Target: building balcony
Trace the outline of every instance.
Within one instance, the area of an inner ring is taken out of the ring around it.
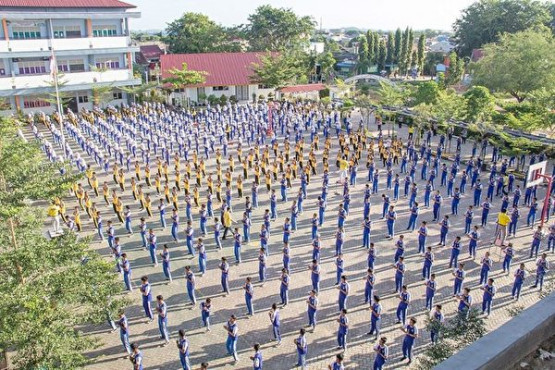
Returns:
[[[89,88],[93,85],[102,86],[120,86],[140,84],[140,80],[134,79],[132,70],[126,69],[112,69],[101,72],[85,72],[69,73],[59,76],[59,87],[61,91],[73,91],[85,88]],[[40,74],[38,75],[20,75],[13,77],[8,77],[0,78],[0,96],[6,96],[26,94],[37,94],[51,91],[54,87],[53,80],[49,74]]]
[[[41,52],[50,52],[50,44],[56,52],[82,50],[111,49],[119,49],[131,47],[131,39],[127,36],[112,36],[110,37],[92,37],[70,38],[46,39],[20,39],[0,40],[0,54],[9,53],[15,58],[18,53]]]

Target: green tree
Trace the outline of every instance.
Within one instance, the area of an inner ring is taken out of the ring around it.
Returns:
[[[380,37],[377,31],[376,33],[373,33],[373,38],[374,54],[374,58],[373,62],[374,64],[378,64],[379,62],[380,42]]]
[[[420,74],[423,74],[424,68],[425,48],[425,38],[426,38],[425,34],[421,34],[419,37],[418,41],[417,56],[417,66]]]
[[[482,122],[489,122],[494,111],[495,105],[495,99],[486,87],[480,86],[474,86],[465,92],[463,96],[466,102],[466,115],[465,120],[471,123]]]
[[[13,351],[13,368],[24,369],[52,368],[61,369],[72,369],[84,366],[89,360],[82,354],[94,348],[98,342],[93,337],[82,335],[75,327],[105,321],[107,313],[121,308],[125,302],[119,299],[109,300],[121,291],[121,283],[117,281],[113,265],[103,260],[100,255],[90,250],[86,238],[79,241],[72,232],[51,240],[43,236],[44,218],[39,207],[30,203],[34,201],[51,199],[66,194],[70,186],[79,177],[72,175],[60,176],[57,165],[46,160],[42,154],[38,143],[29,143],[18,137],[14,120],[0,119],[0,227],[6,232],[0,233],[0,268],[1,274],[0,285],[0,349]]]
[[[506,33],[501,35],[497,43],[488,44],[484,46],[484,57],[474,64],[472,76],[474,84],[485,86],[491,90],[507,92],[522,103],[532,91],[555,85],[555,43],[553,35],[549,29],[543,27],[538,29],[532,29],[512,34]]]
[[[398,65],[400,62],[401,58],[402,38],[402,32],[400,28],[397,28],[395,32],[394,54],[393,62]]]
[[[464,72],[464,60],[458,57],[454,51],[449,54],[449,67],[448,74],[446,80],[446,85],[453,85],[458,84],[461,80],[463,76]]]
[[[387,52],[386,63],[388,64],[392,64],[394,60],[394,54],[395,50],[394,41],[394,36],[393,32],[389,32],[388,34],[386,48],[387,48]]]
[[[402,75],[406,74],[407,66],[407,62],[409,50],[409,28],[407,27],[404,32],[402,41],[400,58],[399,62],[399,66],[400,74]]]
[[[440,95],[440,89],[438,85],[435,81],[425,81],[427,82],[419,83],[417,87],[412,96],[414,105],[427,104],[435,104],[438,102]]]
[[[378,70],[381,71],[385,69],[386,60],[387,54],[386,43],[382,38],[379,42],[378,59],[377,63],[378,65]]]
[[[363,35],[359,37],[358,56],[358,64],[357,69],[359,74],[367,73],[369,65],[368,54],[368,47],[369,47],[365,36]]]
[[[262,5],[257,8],[253,14],[249,15],[248,19],[249,23],[246,28],[247,37],[250,45],[250,49],[256,51],[277,51],[300,47],[307,43],[315,27],[315,23],[309,16],[299,17],[291,9],[281,8],[275,8],[269,5]]]
[[[503,33],[514,33],[525,30],[533,26],[542,25],[548,26],[552,20],[550,13],[549,3],[532,0],[481,0],[474,3],[462,11],[461,17],[457,19],[453,26],[455,31],[455,36],[457,44],[457,48],[460,56],[469,56],[473,49],[480,48],[484,45],[490,43],[497,42]]]
[[[368,47],[368,53],[367,58],[369,62],[370,65],[375,64],[375,56],[374,39],[372,31],[368,30],[366,34],[366,36]]]
[[[305,59],[298,53],[282,53],[278,55],[268,54],[261,56],[260,63],[253,65],[254,74],[251,78],[253,82],[261,84],[275,88],[297,83],[301,79],[307,77],[307,71],[308,69],[305,64]]]
[[[411,68],[416,67],[419,65],[417,64],[418,60],[417,51],[415,50],[413,50],[411,55],[409,67]]]
[[[326,79],[330,76],[332,75],[336,61],[333,55],[330,51],[326,51],[326,52],[319,54],[316,58],[316,62],[320,64],[322,70],[322,74]]]
[[[92,98],[93,106],[101,108],[107,103],[113,99],[113,86],[109,85],[94,84],[91,88],[92,94]]]
[[[199,13],[188,12],[183,14],[181,17],[168,24],[165,31],[166,35],[162,38],[168,44],[170,53],[195,53],[218,52],[240,51],[240,45],[235,43],[230,42],[224,28],[216,23],[207,16]]]
[[[206,71],[189,70],[187,63],[182,63],[182,69],[172,68],[167,72],[172,76],[163,80],[163,83],[169,83],[175,89],[179,89],[183,88],[188,85],[192,85],[201,84],[205,82],[208,74]]]

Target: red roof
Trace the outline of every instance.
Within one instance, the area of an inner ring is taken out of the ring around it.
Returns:
[[[14,7],[37,8],[136,8],[136,6],[117,0],[0,0],[0,7]]]
[[[249,85],[254,83],[250,79],[254,75],[252,64],[258,64],[263,53],[250,52],[242,53],[209,53],[187,54],[169,54],[161,55],[160,60],[161,60],[162,78],[166,78],[171,77],[169,70],[173,68],[181,69],[183,63],[187,63],[188,69],[207,72],[206,83],[195,86],[216,86]]]
[[[163,52],[159,46],[155,44],[151,44],[153,45],[144,45],[140,46],[140,53],[147,59],[159,58],[162,53],[163,55]]]
[[[320,91],[326,88],[327,87],[323,84],[320,83],[316,84],[309,84],[299,85],[287,86],[280,89],[279,90],[280,92],[285,93],[302,93],[307,92]]]

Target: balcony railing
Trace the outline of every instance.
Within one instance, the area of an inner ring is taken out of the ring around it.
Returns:
[[[131,39],[127,36],[110,36],[108,37],[90,37],[64,38],[48,39],[44,38],[38,39],[20,39],[0,40],[0,53],[10,52],[14,53],[21,52],[26,52],[49,51],[51,46],[57,51],[72,50],[88,50],[110,48],[125,48],[131,46]]]

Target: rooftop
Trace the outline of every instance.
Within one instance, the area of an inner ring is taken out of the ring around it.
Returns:
[[[264,53],[252,52],[247,52],[243,53],[208,53],[186,54],[166,54],[160,56],[162,73],[162,78],[166,78],[171,77],[169,70],[173,68],[181,69],[183,63],[187,63],[188,70],[204,71],[208,73],[205,83],[195,86],[217,86],[248,85],[253,84],[251,77],[254,75],[253,64],[258,64]]]
[[[5,7],[22,8],[137,8],[133,5],[119,0],[0,0],[0,7],[7,8]]]

